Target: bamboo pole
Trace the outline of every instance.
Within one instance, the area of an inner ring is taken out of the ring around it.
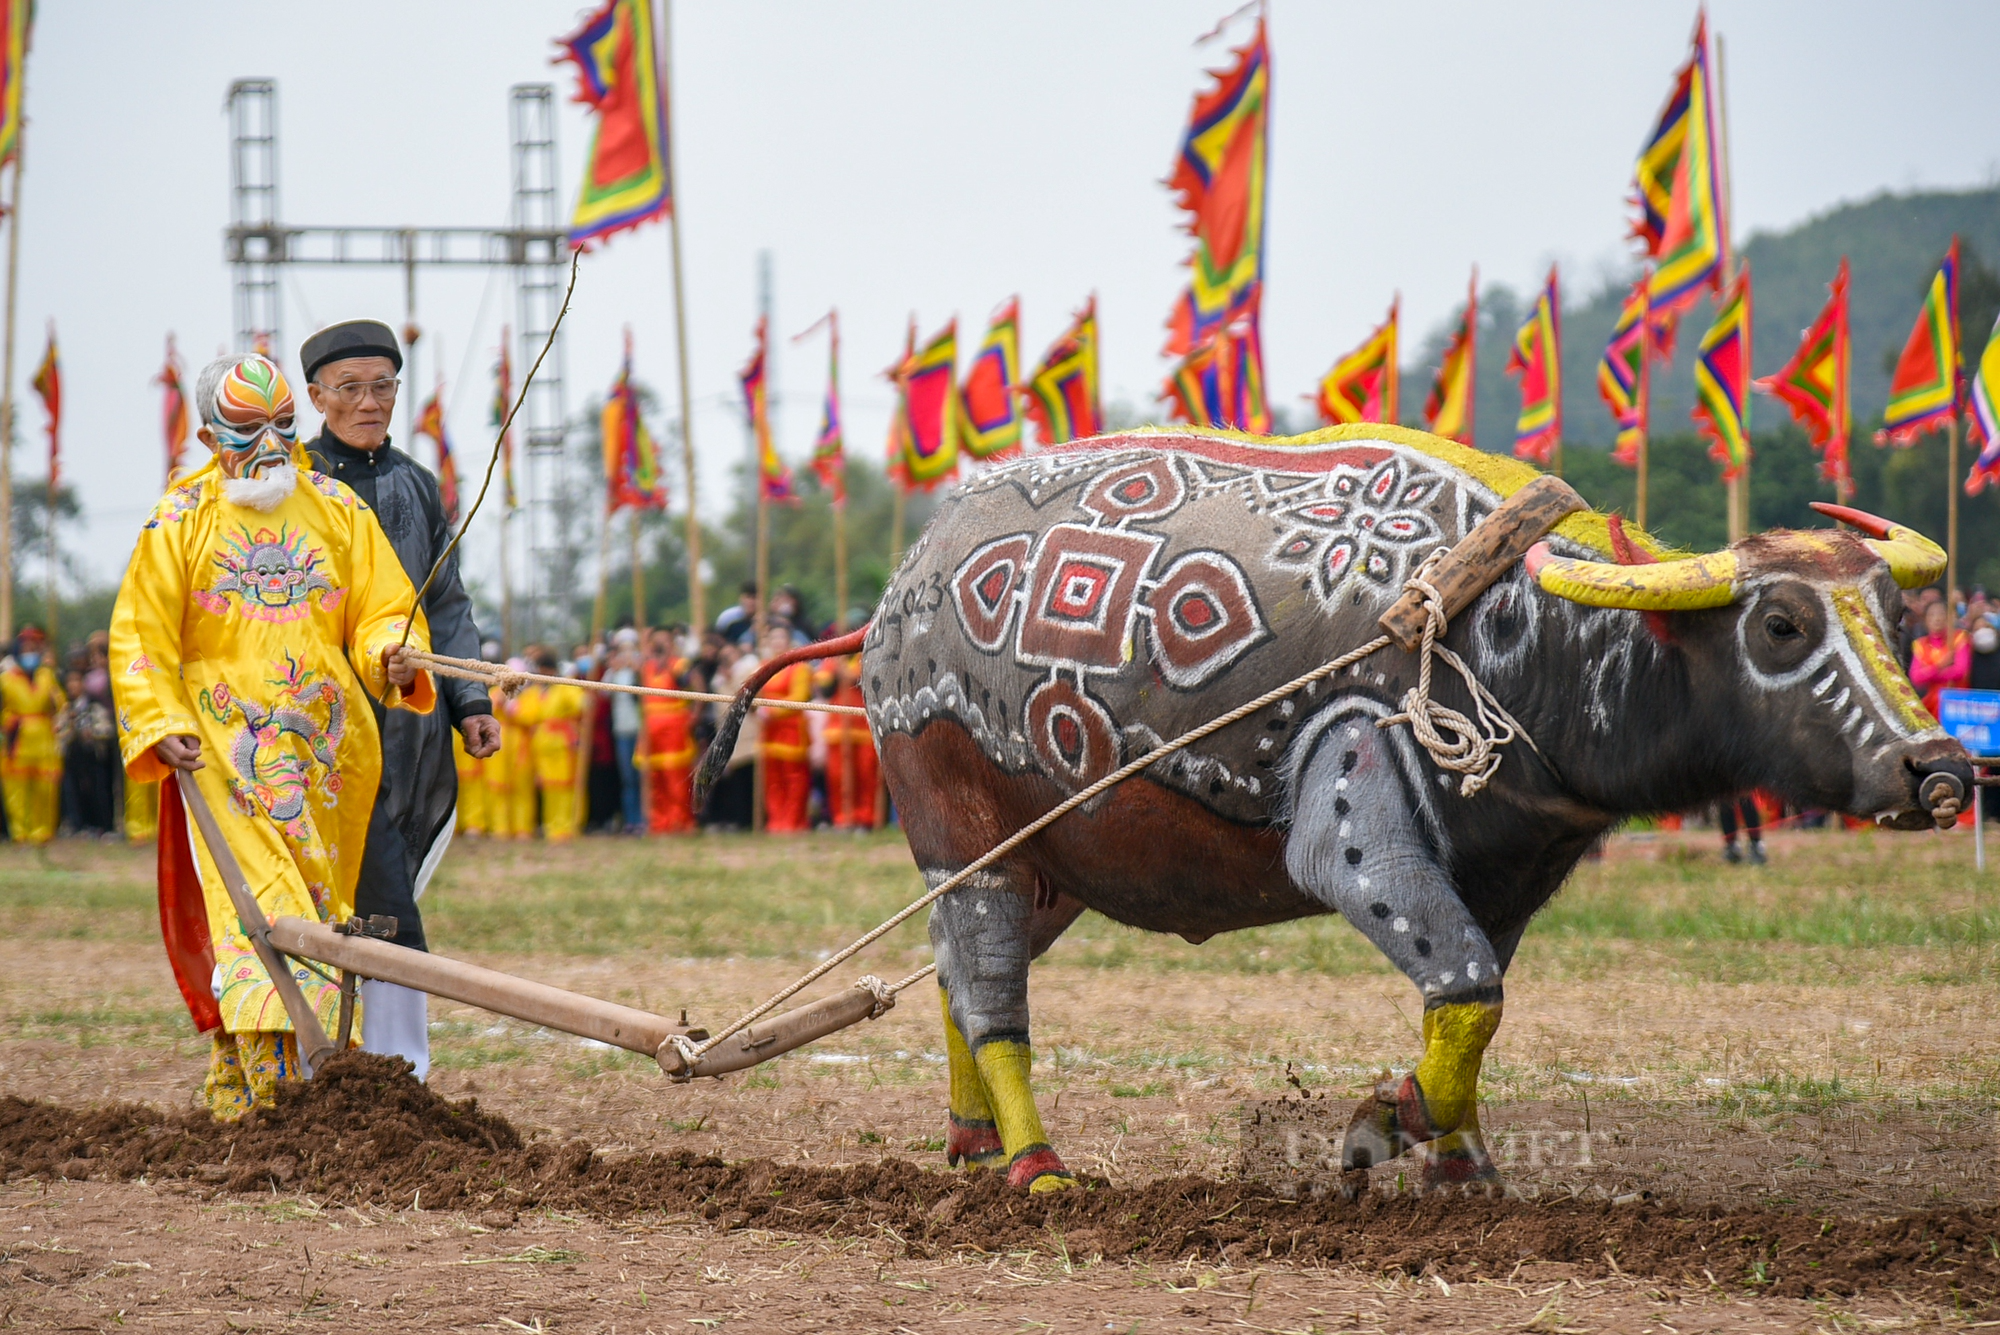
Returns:
[[[630,539],[633,600],[633,626],[643,632],[646,623],[644,577],[641,550],[640,512],[635,508],[631,513]]]
[[[12,639],[15,630],[14,603],[13,502],[12,452],[16,402],[14,381],[20,212],[25,133],[25,120],[17,132],[14,168],[7,218],[9,232],[4,340],[4,353],[0,353],[0,643]]]
[[[756,588],[753,618],[753,653],[761,657],[764,651],[769,603],[769,577],[768,506],[759,452],[760,465],[755,480],[757,488],[757,519],[755,565]],[[766,781],[762,730],[760,725],[753,766],[752,832],[761,832],[764,827],[764,804]]]
[[[609,479],[607,479],[607,506],[600,525],[600,543],[598,557],[597,580],[590,635],[590,641],[593,646],[602,640],[605,626],[612,508],[609,502]]]
[[[1717,123],[1722,172],[1721,240],[1726,258],[1723,274],[1725,289],[1734,285],[1742,261],[1730,243],[1729,224],[1733,214],[1733,178],[1729,142],[1725,42],[1719,31],[1715,34]],[[1728,537],[1732,544],[1748,535],[1750,510],[1749,495],[1750,471],[1748,460],[1728,485]],[[1748,449],[1746,421],[1746,454]]]
[[[1640,407],[1640,434],[1638,442],[1635,506],[1635,517],[1638,527],[1644,531],[1647,525],[1649,496],[1650,396],[1650,366],[1653,355],[1651,332],[1650,296],[1647,309],[1643,315],[1640,334],[1641,365],[1638,390]]]
[[[501,623],[500,644],[503,659],[512,655],[514,645],[513,632],[514,615],[508,550],[513,512],[512,507],[503,507],[500,526],[500,542],[499,561],[501,592]]]
[[[907,501],[907,487],[892,478],[894,493],[890,554],[891,573],[899,566],[903,551]]]
[[[834,543],[836,614],[834,620],[835,634],[844,634],[848,628],[849,590],[849,564],[844,501],[833,505],[833,535]]]
[[[1947,604],[1955,618],[1956,614],[1955,598],[1959,589],[1959,524],[1960,511],[1959,490],[1960,435],[1959,414],[1954,410],[1947,420],[1948,457],[1947,490],[1948,499],[1947,546]]]
[[[665,170],[670,201],[667,222],[670,244],[675,316],[678,375],[681,404],[681,438],[686,490],[685,546],[691,625],[697,635],[707,627],[702,571],[701,533],[698,520],[696,462],[692,421],[694,406],[691,384],[680,224],[682,204],[675,168],[672,87],[672,0],[662,0],[660,77],[667,95],[668,119],[664,132],[666,141]]]

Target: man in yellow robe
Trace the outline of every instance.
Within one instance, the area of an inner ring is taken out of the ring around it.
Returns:
[[[0,791],[3,795],[10,837],[16,842],[36,844],[47,843],[56,833],[63,762],[54,723],[68,703],[53,666],[49,663],[44,632],[30,624],[19,632],[12,664],[0,673],[0,774]]]
[[[217,458],[167,491],[142,529],[112,613],[111,664],[122,754],[129,783],[166,779],[174,769],[191,773],[265,913],[334,921],[349,917],[381,767],[378,729],[364,690],[386,708],[431,709],[436,695],[428,675],[414,669],[401,646],[415,591],[372,512],[346,487],[308,469],[296,442],[291,392],[275,363],[252,355],[219,359],[201,372],[195,399],[206,420],[199,434]],[[190,838],[177,787],[161,786],[161,916],[178,982],[200,1029],[216,1034],[205,1092],[212,1113],[229,1119],[270,1098],[277,1080],[302,1074],[291,1021],[239,924],[207,849]],[[293,975],[329,1033],[336,1025],[338,990],[318,974],[296,965]],[[429,648],[421,614],[409,631],[409,648]]]
[[[495,715],[501,722],[502,748],[484,762],[488,797],[488,816],[494,836],[521,839],[533,838],[536,825],[536,799],[534,773],[530,749],[533,732],[521,719],[518,697],[508,696],[500,686],[490,688]],[[527,666],[516,658],[507,665],[521,671]]]

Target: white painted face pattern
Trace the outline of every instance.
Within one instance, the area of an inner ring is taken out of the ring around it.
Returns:
[[[1807,687],[1809,697],[1827,711],[1850,746],[1877,756],[1892,746],[1941,739],[1947,735],[1923,711],[1899,665],[1885,647],[1893,642],[1874,591],[1849,585],[1812,585],[1823,607],[1826,629],[1821,645],[1796,668],[1776,675],[1759,669],[1749,651],[1749,637],[1759,611],[1757,589],[1775,581],[1753,581],[1742,592],[1742,608],[1736,623],[1737,650],[1746,684],[1756,691],[1774,694]]]

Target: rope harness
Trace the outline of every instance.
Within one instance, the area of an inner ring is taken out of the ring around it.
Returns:
[[[1448,627],[1444,599],[1432,582],[1434,570],[1449,552],[1440,548],[1408,580],[1405,587],[1421,597],[1424,619],[1417,684],[1404,694],[1399,714],[1377,721],[1378,729],[1406,723],[1438,766],[1462,774],[1460,792],[1469,798],[1485,787],[1503,760],[1497,749],[1518,737],[1541,755],[1524,728],[1498,702],[1457,654],[1436,642]],[[681,1071],[668,1073],[677,1081],[689,1081],[701,1056],[751,1025],[928,906],[999,861],[1065,815],[1171,755],[1356,664],[1394,641],[1385,634],[1161,745],[1080,790],[718,1032],[698,1043],[677,1033],[666,1040],[682,1060]],[[1473,701],[1473,718],[1432,700],[1432,656],[1440,656],[1462,676]],[[858,982],[876,998],[875,1019],[892,1007],[897,994],[935,972],[935,962],[890,985],[870,974]]]
[[[443,656],[413,649],[406,651],[407,660],[415,666],[448,677],[481,682],[501,688],[510,698],[531,683],[564,684],[596,691],[697,702],[730,704],[734,696],[519,672],[499,664]],[[798,701],[758,697],[757,704],[773,708],[866,717],[865,707],[814,701]]]

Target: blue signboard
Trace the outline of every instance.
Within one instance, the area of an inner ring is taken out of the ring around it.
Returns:
[[[1975,757],[2000,755],[2000,691],[1945,689],[1940,694],[1938,715],[1941,726]]]

